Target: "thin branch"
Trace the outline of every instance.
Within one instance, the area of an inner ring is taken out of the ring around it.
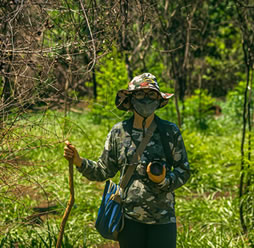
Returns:
[[[196,3],[190,15],[187,16],[187,22],[188,24],[186,36],[186,42],[185,46],[184,61],[182,67],[183,68],[185,68],[188,62],[189,53],[190,39],[190,34],[192,23],[192,19],[197,7],[197,3]]]
[[[92,31],[91,30],[90,24],[85,10],[82,0],[79,0],[82,10],[86,20],[90,35],[92,40],[93,50],[93,62],[91,68],[90,67],[88,71],[87,72],[87,73],[91,71],[92,71],[93,68],[96,62],[96,49],[94,40]]]

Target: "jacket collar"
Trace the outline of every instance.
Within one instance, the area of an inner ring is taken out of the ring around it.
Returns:
[[[128,134],[128,136],[131,136],[132,132],[133,125],[134,119],[134,114],[132,117],[123,122],[123,128]],[[161,120],[157,115],[154,115],[154,119],[158,127],[159,127],[160,123],[160,119]]]

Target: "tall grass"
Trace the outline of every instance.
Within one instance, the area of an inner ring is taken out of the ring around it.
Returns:
[[[78,149],[81,156],[96,160],[102,151],[107,133],[117,120],[111,120],[107,123],[94,124],[88,112],[72,113],[65,119],[62,113],[57,111],[49,111],[45,113],[29,114],[21,119],[15,129],[15,136],[22,138],[15,145],[20,162],[1,165],[2,170],[6,175],[6,181],[1,183],[0,220],[0,247],[55,247],[58,232],[62,216],[69,198],[67,161],[63,157],[63,141],[68,138]],[[205,132],[197,128],[185,126],[183,130],[183,134],[192,170],[192,176],[186,185],[176,191],[176,207],[178,230],[178,247],[250,247],[250,240],[254,235],[252,229],[248,237],[242,234],[238,212],[238,186],[240,166],[240,130],[233,125],[224,127],[222,123],[228,121],[226,115],[218,119],[210,118],[208,128]],[[101,247],[105,243],[113,243],[104,239],[96,232],[94,225],[100,201],[104,183],[90,182],[75,170],[75,203],[65,229],[63,247]],[[51,206],[46,214],[38,215],[37,209],[42,206]],[[67,129],[67,137],[63,135],[64,122]],[[117,175],[115,180],[119,180]]]

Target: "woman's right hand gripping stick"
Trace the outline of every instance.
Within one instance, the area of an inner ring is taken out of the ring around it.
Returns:
[[[76,150],[75,146],[73,146],[68,140],[66,141],[65,142],[64,153],[64,157],[69,161],[71,159],[73,159],[73,162],[76,166],[81,167],[82,163],[82,159],[79,155],[78,151]]]

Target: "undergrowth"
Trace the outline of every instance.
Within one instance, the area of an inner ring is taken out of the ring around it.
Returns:
[[[18,151],[12,155],[14,160],[8,156],[9,162],[1,165],[1,171],[4,175],[5,181],[1,183],[0,222],[0,247],[55,247],[57,237],[61,220],[69,198],[68,179],[68,163],[63,157],[63,141],[69,139],[78,149],[81,156],[94,160],[98,158],[103,148],[106,136],[111,127],[119,121],[119,117],[106,123],[94,124],[88,112],[72,113],[64,119],[63,113],[56,111],[48,111],[41,113],[32,113],[22,117],[11,133],[12,137],[20,137],[11,145]],[[176,191],[176,208],[178,231],[178,247],[219,247],[251,247],[250,241],[254,237],[253,230],[247,236],[242,234],[239,218],[238,188],[240,165],[240,131],[235,125],[223,126],[224,122],[231,122],[223,115],[218,118],[209,117],[206,131],[200,129],[189,123],[184,125],[182,131],[191,166],[192,174],[191,178],[186,185]],[[102,238],[96,231],[94,225],[102,194],[104,183],[90,182],[75,170],[74,176],[75,184],[75,203],[65,229],[63,247],[101,247],[107,243],[113,243]],[[118,181],[118,174],[113,180]],[[163,118],[168,117],[161,114]]]

